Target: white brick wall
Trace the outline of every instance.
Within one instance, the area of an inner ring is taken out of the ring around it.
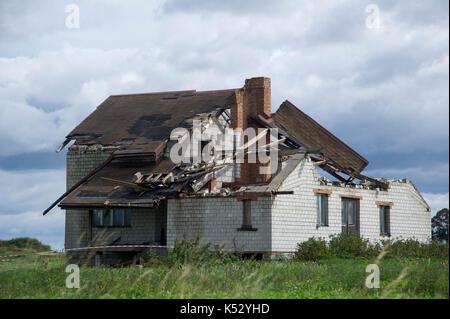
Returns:
[[[424,242],[431,238],[431,217],[424,202],[420,198],[412,185],[408,183],[392,182],[388,191],[381,191],[332,186],[321,186],[318,180],[319,174],[309,160],[304,159],[283,183],[280,189],[282,191],[294,191],[294,195],[280,195],[275,197],[272,208],[272,251],[287,252],[295,251],[297,243],[304,241],[311,237],[322,237],[328,239],[329,235],[341,233],[341,199],[338,195],[350,195],[361,196],[360,205],[360,235],[373,241],[380,240],[379,210],[375,202],[380,201],[393,202],[394,205],[391,210],[391,238],[415,238]],[[316,228],[316,199],[313,190],[316,188],[331,189],[332,193],[329,199],[329,226]]]
[[[374,240],[379,240],[379,211],[375,201],[394,202],[391,212],[391,238],[414,238],[424,241],[429,239],[431,234],[430,212],[426,210],[426,205],[410,183],[391,182],[389,192],[331,186],[321,186],[318,179],[320,175],[309,160],[304,159],[282,184],[280,191],[294,191],[294,195],[279,195],[275,197],[259,197],[257,201],[252,201],[252,225],[258,231],[238,231],[242,224],[243,212],[243,203],[232,197],[216,198],[176,199],[167,200],[167,245],[173,245],[176,238],[192,240],[200,236],[202,244],[210,243],[214,245],[225,244],[225,249],[235,249],[251,252],[293,252],[298,243],[312,237],[324,237],[341,232],[341,203],[340,194],[362,196],[360,203],[360,236]],[[69,153],[67,157],[67,188],[72,185],[103,162],[110,154],[106,152],[88,153]],[[66,210],[66,248],[81,247],[89,241],[89,216],[87,210]],[[155,223],[164,223],[156,220],[143,211],[134,211],[132,215],[132,228],[119,230],[125,240],[158,240],[159,236],[155,229]],[[316,229],[316,200],[313,188],[331,189],[332,193],[329,199],[329,226]],[[95,229],[91,236],[95,236]]]
[[[167,224],[168,233],[167,243],[172,246],[177,238],[189,240],[193,240],[199,237],[202,245],[209,243],[213,245],[225,244],[225,249],[232,250],[240,250],[248,252],[266,252],[271,250],[271,222],[270,213],[271,199],[267,197],[252,201],[251,207],[252,215],[252,225],[258,231],[237,231],[242,226],[243,214],[243,203],[235,198],[206,198],[184,199],[173,199],[168,201]]]

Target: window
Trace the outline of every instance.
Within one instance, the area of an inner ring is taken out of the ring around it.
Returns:
[[[105,209],[101,210],[93,210],[92,215],[92,225],[95,227],[125,227],[131,225],[131,214],[130,210],[126,209]]]
[[[380,234],[386,236],[390,236],[390,206],[379,205],[380,215]]]
[[[342,200],[341,205],[342,225],[355,225],[356,221],[356,202],[353,200]]]
[[[348,204],[348,223],[349,225],[353,225],[355,224],[356,206],[355,201],[349,201]]]
[[[242,227],[245,228],[250,228],[252,227],[251,222],[251,201],[249,200],[244,200],[243,203],[244,208],[243,209],[243,222]]]
[[[360,204],[359,203],[360,198],[356,197],[342,197],[341,206],[342,233],[348,235],[359,235],[359,208]]]
[[[317,196],[317,226],[328,226],[328,194],[321,193],[317,193],[316,198]]]
[[[243,230],[256,231],[257,229],[252,227],[251,214],[251,200],[249,199],[244,199],[243,201],[242,199],[243,205],[243,219],[241,228],[237,230]]]

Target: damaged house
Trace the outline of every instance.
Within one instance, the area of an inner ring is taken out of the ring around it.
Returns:
[[[272,255],[294,252],[298,243],[312,237],[326,237],[340,233],[360,235],[373,241],[390,238],[414,238],[425,242],[431,237],[430,208],[413,183],[407,180],[390,180],[365,176],[362,171],[368,164],[367,160],[287,100],[272,114],[270,78],[259,77],[246,80],[242,88],[211,91],[180,91],[110,96],[68,135],[57,151],[61,150],[72,141],[67,153],[67,191],[45,211],[44,215],[57,205],[66,211],[65,248],[70,259],[79,261],[88,256],[92,265],[127,262],[152,247],[163,249],[173,246],[177,239],[193,240],[199,237],[201,244],[224,245],[224,249],[240,251],[247,254]],[[193,146],[181,161],[173,161],[174,151],[196,131],[200,131],[199,148],[208,160],[194,160]],[[230,139],[225,132],[245,130],[249,128],[257,129],[255,137],[237,133]],[[250,161],[253,153],[270,154],[269,160]]]

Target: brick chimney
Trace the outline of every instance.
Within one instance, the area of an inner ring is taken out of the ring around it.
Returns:
[[[244,87],[244,100],[245,98],[248,110],[248,115],[251,117],[257,117],[258,114],[270,117],[271,111],[271,82],[270,78],[264,77],[258,77],[256,78],[246,79]]]
[[[235,99],[231,104],[231,128],[240,128],[244,130],[249,127],[257,128],[259,127],[247,119],[250,118],[257,118],[259,114],[265,117],[270,117],[271,111],[271,82],[270,78],[264,77],[254,77],[256,78],[246,79],[244,87],[235,91]],[[270,163],[266,164],[254,163],[249,163],[246,161],[240,164],[240,177],[235,178],[237,183],[255,183],[268,181],[271,177],[269,167]],[[267,173],[261,175],[258,168],[262,165],[267,168]],[[270,137],[267,137],[266,143],[270,143]]]

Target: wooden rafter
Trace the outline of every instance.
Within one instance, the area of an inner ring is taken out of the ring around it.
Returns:
[[[145,191],[151,190],[149,188],[143,187],[134,183],[130,182],[123,181],[115,179],[104,177],[99,177],[104,181],[119,185],[134,188],[138,190]]]

